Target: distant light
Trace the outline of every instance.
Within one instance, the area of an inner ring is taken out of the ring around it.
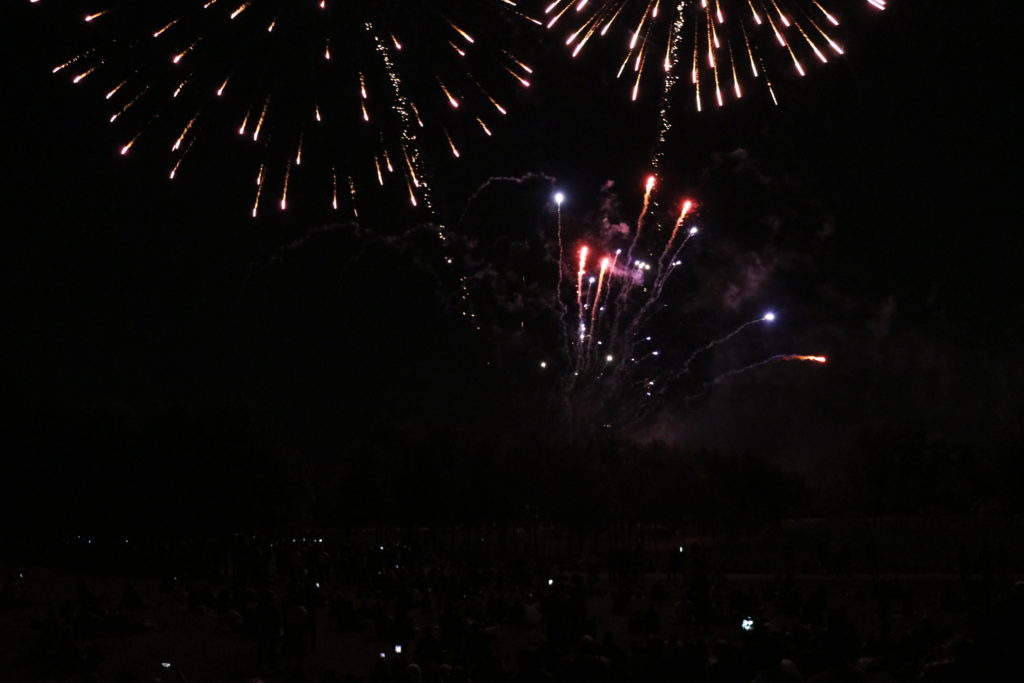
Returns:
[[[613,356],[610,354],[606,356],[606,362],[612,362],[613,360]]]
[[[555,199],[556,204],[560,206],[564,202],[565,198],[564,193],[560,192],[556,192],[554,196],[554,201]]]
[[[768,312],[763,316],[763,320],[767,322],[771,322],[775,320],[776,316],[775,316],[774,312]]]
[[[694,235],[698,233],[698,228],[694,226],[689,229],[689,233],[690,235]]]
[[[547,365],[546,361],[541,361],[540,363],[540,367],[543,369],[547,369]]]

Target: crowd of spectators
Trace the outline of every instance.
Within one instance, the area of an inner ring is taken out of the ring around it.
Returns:
[[[714,546],[612,549],[602,555],[575,554],[541,560],[522,553],[487,557],[466,548],[445,555],[420,542],[372,541],[364,534],[267,540],[242,535],[219,541],[164,544],[160,552],[176,568],[152,584],[156,598],[145,597],[136,580],[122,582],[119,595],[100,595],[83,573],[72,596],[37,605],[31,623],[34,659],[44,680],[148,683],[147,673],[110,670],[110,648],[130,643],[132,636],[163,630],[154,602],[205,617],[215,630],[245,643],[242,656],[217,679],[338,683],[545,683],[549,682],[728,683],[884,681],[997,681],[1017,657],[1024,584],[977,561],[978,550],[962,549],[960,573],[910,576],[880,573],[795,575],[783,572],[753,575],[734,573]],[[0,585],[0,609],[23,610],[33,601],[14,574]],[[176,664],[161,673],[189,683],[198,679]],[[336,657],[339,642],[352,651]]]

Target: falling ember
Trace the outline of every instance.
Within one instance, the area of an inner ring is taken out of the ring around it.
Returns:
[[[446,130],[445,134],[452,153],[455,158],[460,158],[460,153],[454,142],[451,137]]]
[[[471,44],[475,43],[475,39],[469,34],[465,31],[453,23],[450,23],[450,26],[466,41]]]
[[[270,100],[269,95],[264,103],[261,113],[259,117],[253,133],[253,141],[258,141],[258,139],[264,123],[269,105]]]
[[[256,197],[251,211],[252,218],[256,218],[258,214],[258,210],[263,187],[261,183],[257,187]]]
[[[455,98],[446,86],[442,83],[439,83],[440,87],[448,101],[451,107],[458,109],[460,105],[459,101]]]
[[[332,166],[331,170],[332,190],[332,196],[331,205],[332,209],[336,211],[338,208],[338,198],[337,177],[336,168]]]
[[[158,38],[164,33],[180,21],[180,19],[174,19],[166,24],[162,27],[153,33],[153,38]]]
[[[197,43],[193,43],[185,49],[178,53],[173,57],[171,61],[175,64],[179,64],[186,55],[188,54],[196,47]]]
[[[172,151],[177,151],[198,118],[198,114],[197,114],[191,118],[182,131],[172,147]]]
[[[121,156],[127,155],[137,140],[140,135],[136,135],[135,137],[131,139],[128,143],[121,147],[120,152]]]
[[[348,178],[348,185],[350,198],[354,217],[358,218],[359,215],[356,203],[356,190],[354,182],[350,175]]]
[[[99,66],[93,66],[87,70],[75,76],[72,80],[73,84],[77,84],[95,71]]]
[[[282,195],[280,201],[280,210],[285,211],[287,208],[287,199],[290,176],[291,168],[290,162],[286,167],[282,191]]]
[[[242,4],[233,11],[229,16],[232,21],[251,6],[251,2],[247,1]]]
[[[507,115],[507,110],[497,101],[492,98],[488,97],[488,98],[491,103],[499,113],[503,115]],[[422,122],[420,125],[422,126]]]
[[[127,80],[123,80],[105,95],[105,99],[110,100],[127,82]]]

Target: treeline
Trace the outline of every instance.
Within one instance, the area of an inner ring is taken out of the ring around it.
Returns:
[[[95,531],[180,533],[238,531],[283,531],[382,524],[447,525],[467,522],[528,523],[539,521],[581,525],[633,522],[743,525],[785,517],[838,514],[884,515],[1018,513],[1023,506],[1018,493],[1024,478],[1019,440],[983,451],[891,427],[866,429],[798,472],[766,454],[724,452],[656,443],[641,444],[620,436],[606,435],[575,443],[541,433],[505,433],[486,436],[381,425],[316,444],[275,434],[271,421],[237,405],[189,407],[146,412],[108,405],[101,409],[38,412],[7,431],[12,438],[0,484],[0,502],[7,531]]]

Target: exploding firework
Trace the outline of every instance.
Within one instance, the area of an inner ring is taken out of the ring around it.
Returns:
[[[634,221],[622,222],[606,216],[577,222],[562,214],[568,199],[559,191],[552,199],[555,233],[546,246],[504,236],[501,249],[490,257],[478,257],[477,281],[491,280],[490,290],[478,300],[490,299],[508,308],[491,316],[506,344],[517,341],[530,352],[513,354],[520,365],[533,364],[552,379],[550,386],[557,388],[558,401],[573,428],[587,429],[599,426],[630,430],[662,411],[698,397],[729,378],[772,363],[795,361],[826,363],[825,356],[771,353],[724,369],[714,369],[708,361],[712,352],[757,329],[777,323],[777,313],[763,309],[732,325],[695,343],[708,323],[679,319],[685,308],[681,304],[693,282],[677,282],[684,274],[693,244],[702,235],[698,225],[699,203],[692,198],[679,197],[670,213],[653,209],[658,179],[651,175],[645,182],[642,206]],[[556,275],[529,268],[526,261],[542,251],[548,252],[558,268]],[[528,338],[528,328],[538,335],[557,337],[559,343]],[[510,333],[507,323],[518,321],[518,329]],[[539,295],[542,290],[548,291],[541,304]],[[546,287],[536,281],[547,278]]]
[[[298,187],[326,207],[336,209],[346,204],[356,213],[356,200],[363,187],[395,183],[413,206],[431,202],[423,155],[427,151],[458,158],[465,147],[491,135],[507,112],[513,90],[530,86],[532,68],[494,36],[508,36],[518,22],[540,23],[524,14],[513,0],[434,0],[426,3],[401,0],[188,0],[135,0],[98,7],[66,2],[81,14],[87,48],[53,69],[83,87],[93,87],[110,103],[110,122],[123,131],[122,156],[151,145],[170,150],[169,175],[173,180],[188,168],[187,157],[197,141],[235,139],[227,153],[249,159],[256,180],[251,210],[254,217],[271,202],[284,210]]]
[[[550,30],[562,25],[569,26],[565,42],[575,59],[589,43],[606,36],[621,43],[624,51],[615,76],[628,82],[630,99],[637,100],[651,80],[658,82],[660,99],[658,149],[651,161],[655,169],[659,167],[663,144],[673,124],[672,112],[680,82],[687,83],[693,107],[698,113],[712,103],[722,108],[729,100],[740,100],[755,83],[778,105],[772,74],[789,71],[803,78],[811,63],[826,63],[845,52],[835,33],[840,25],[840,14],[829,0],[554,0],[545,6],[546,25]],[[885,10],[885,0],[864,0],[872,9]]]
[[[827,63],[831,57],[843,55],[844,50],[832,33],[840,24],[839,14],[828,0],[649,0],[555,0],[545,7],[546,25],[550,29],[563,22],[571,27],[565,41],[573,57],[578,56],[587,44],[610,33],[623,38],[625,52],[617,71],[617,77],[627,77],[630,84],[630,99],[638,99],[646,78],[656,76],[669,90],[684,70],[692,87],[696,110],[701,110],[709,97],[722,107],[729,97],[742,98],[747,80],[761,80],[774,102],[776,96],[767,71],[769,47],[781,53],[796,75],[805,76],[808,61]],[[864,0],[873,7],[882,11],[887,3],[881,0]]]

